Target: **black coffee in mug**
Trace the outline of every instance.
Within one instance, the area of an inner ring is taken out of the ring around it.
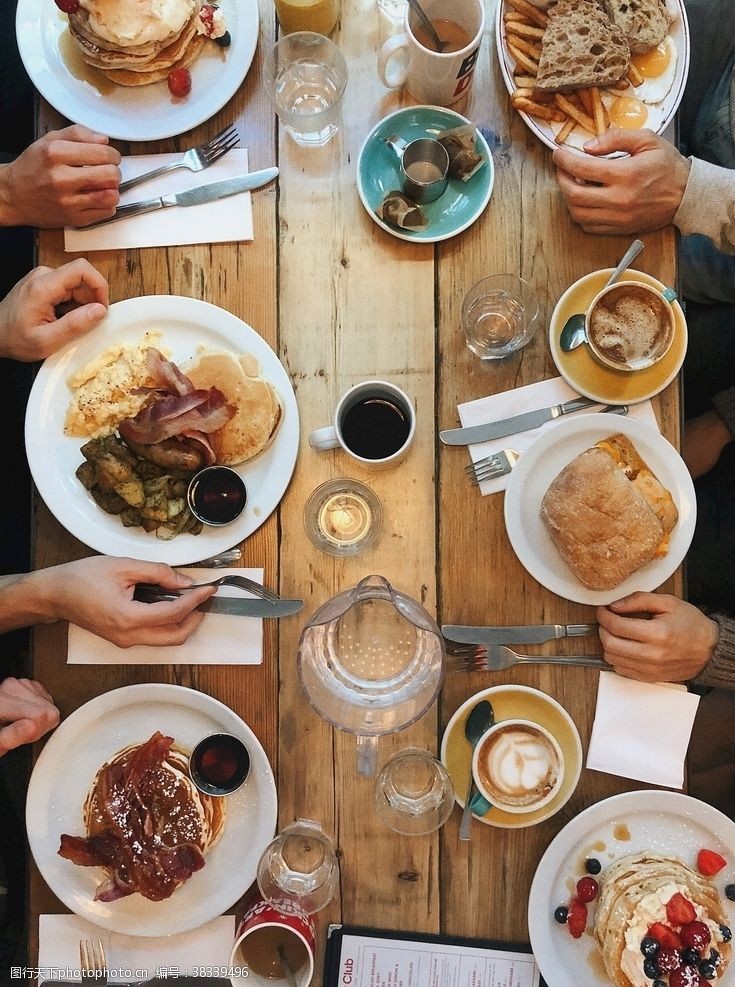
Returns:
[[[408,411],[398,400],[381,395],[374,395],[365,397],[355,402],[344,412],[341,422],[341,430],[344,443],[354,455],[370,460],[379,460],[387,458],[398,452],[408,440],[411,427],[411,419]]]

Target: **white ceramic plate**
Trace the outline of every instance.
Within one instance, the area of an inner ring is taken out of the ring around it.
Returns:
[[[667,6],[670,13],[675,18],[671,26],[669,33],[678,50],[678,60],[672,85],[663,101],[655,106],[655,121],[649,121],[648,125],[658,133],[663,133],[672,121],[683,96],[689,68],[690,52],[689,28],[683,0],[667,0]],[[515,60],[506,47],[504,37],[503,14],[506,8],[505,0],[499,0],[496,11],[495,30],[496,48],[502,76],[509,94],[513,93],[516,87],[513,77]],[[531,132],[552,150],[558,147],[554,140],[554,133],[550,124],[524,112],[518,111]],[[567,144],[565,146],[572,150],[579,150]]]
[[[104,321],[89,334],[70,344],[44,362],[32,386],[26,416],[26,449],[33,480],[51,512],[68,531],[96,551],[106,554],[183,565],[207,558],[231,547],[251,535],[276,508],[291,479],[298,451],[299,421],[294,391],[286,371],[267,343],[246,323],[225,310],[200,300],[174,296],[146,296],[113,303]],[[67,382],[72,373],[116,343],[138,344],[146,330],[160,330],[160,344],[181,367],[195,356],[200,344],[212,349],[251,353],[260,365],[260,373],[273,384],[284,410],[273,444],[257,458],[236,468],[246,483],[248,498],[244,513],[231,524],[218,527],[205,526],[200,535],[182,534],[167,542],[140,528],[125,528],[117,517],[103,513],[75,476],[84,440],[63,434],[65,414],[71,395]]]
[[[605,605],[637,591],[653,591],[669,578],[683,560],[693,537],[696,518],[695,492],[689,472],[674,447],[657,431],[646,424],[619,416],[600,413],[562,420],[539,437],[523,455],[510,475],[505,495],[504,512],[507,533],[514,551],[528,572],[543,586],[567,600],[594,605]],[[667,556],[649,562],[612,590],[597,591],[587,588],[575,577],[559,554],[541,519],[540,512],[542,500],[550,484],[569,462],[603,438],[617,433],[626,435],[661,482],[671,493],[679,513],[679,520],[672,533]]]
[[[698,849],[709,848],[728,859],[728,866],[714,880],[730,918],[730,925],[735,924],[735,905],[724,897],[723,888],[731,879],[735,855],[735,823],[711,806],[683,794],[665,791],[647,790],[621,794],[602,801],[583,811],[564,827],[549,845],[536,870],[529,897],[528,920],[532,951],[548,987],[568,987],[572,984],[584,984],[590,987],[610,987],[610,980],[602,973],[602,963],[590,963],[590,954],[596,954],[596,947],[587,936],[575,941],[565,927],[555,922],[553,912],[557,906],[569,902],[570,882],[584,875],[583,863],[586,857],[597,857],[605,867],[620,857],[643,851],[674,855],[695,869]],[[735,975],[732,968],[716,983],[722,987],[733,987]],[[615,833],[626,835],[627,828],[630,839],[617,839]],[[591,907],[588,930],[594,913]],[[602,852],[595,844],[605,844]]]
[[[246,76],[254,55],[259,33],[259,17],[257,0],[222,0],[221,4],[232,40],[227,50],[207,42],[201,55],[191,68],[192,88],[189,96],[181,100],[174,100],[165,81],[138,87],[113,86],[111,90],[102,92],[89,81],[89,72],[80,71],[68,30],[68,19],[51,0],[18,0],[16,30],[20,54],[30,78],[43,97],[58,111],[69,119],[116,139],[131,141],[152,141],[182,134],[212,117],[235,93]]]
[[[131,936],[162,936],[184,932],[198,927],[229,909],[255,880],[258,859],[273,836],[277,817],[277,800],[274,776],[263,748],[249,727],[228,707],[204,693],[169,684],[140,684],[114,690],[89,701],[64,720],[47,742],[33,770],[28,789],[26,816],[29,843],[37,866],[52,891],[74,913],[103,928]],[[227,732],[244,741],[251,755],[251,772],[244,786],[227,799],[227,817],[223,834],[207,856],[205,865],[163,902],[151,902],[138,893],[112,902],[94,901],[95,888],[104,875],[102,868],[79,866],[57,855],[61,834],[84,835],[83,805],[99,768],[116,753],[132,743],[147,741],[157,729],[173,737],[181,749],[191,749],[197,741],[212,733]]]

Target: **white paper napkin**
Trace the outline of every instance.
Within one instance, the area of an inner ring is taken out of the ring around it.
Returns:
[[[200,625],[183,645],[158,647],[137,645],[127,649],[123,649],[73,624],[69,625],[67,663],[72,664],[221,664],[250,665],[262,663],[262,618],[223,614],[206,614]],[[230,574],[246,576],[262,584],[263,580],[263,569],[219,568],[215,569],[193,568],[182,568],[178,570],[188,575],[197,583],[203,583]],[[238,598],[251,595],[232,587],[220,587],[216,595]]]
[[[235,916],[222,916],[191,932],[157,938],[132,937],[107,931],[75,915],[41,915],[39,921],[39,956],[38,969],[39,983],[55,980],[80,980],[79,943],[81,939],[102,941],[109,972],[109,983],[123,983],[155,976],[169,976],[174,986],[178,975],[193,975],[197,968],[214,966],[227,967],[234,939],[235,927]]]
[[[580,397],[561,377],[558,377],[458,405],[458,412],[463,427],[500,420],[530,411],[546,408]],[[520,453],[528,449],[538,436],[567,417],[563,416],[535,429],[493,440],[469,445],[469,450],[472,463],[508,448]],[[659,429],[650,400],[631,406],[627,417],[633,418]],[[500,478],[483,481],[480,486],[482,496],[505,490],[509,478],[507,474]],[[574,417],[591,413],[598,413],[603,404],[574,413]]]
[[[187,207],[169,207],[135,217],[123,219],[89,230],[68,228],[64,230],[66,252],[83,252],[144,247],[253,240],[251,192],[243,192],[213,202]],[[128,190],[121,197],[121,205],[175,193],[248,173],[248,152],[244,149],[233,149],[204,171],[192,172],[187,169],[178,169]],[[123,158],[121,166],[123,180],[181,159],[183,152],[172,154],[144,155]]]
[[[685,686],[667,683],[651,684],[638,682],[611,672],[602,672],[599,677],[596,711],[586,763],[586,768],[681,790],[684,782],[684,765],[694,720],[700,697],[688,692]]]

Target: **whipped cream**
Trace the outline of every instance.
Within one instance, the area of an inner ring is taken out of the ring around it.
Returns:
[[[180,32],[198,7],[198,0],[79,0],[81,6],[87,12],[91,29],[102,39],[122,48],[163,41]]]
[[[679,892],[692,904],[696,912],[696,920],[704,923],[709,927],[712,937],[712,946],[722,941],[719,926],[709,918],[704,908],[691,900],[690,892],[687,886],[671,882],[663,885],[655,891],[643,897],[636,907],[625,933],[625,946],[621,958],[621,970],[634,987],[651,987],[651,980],[642,972],[645,958],[640,951],[641,940],[648,935],[648,930],[651,924],[658,922],[668,925],[666,906],[675,893]]]
[[[201,9],[196,21],[196,29],[198,34],[203,35],[214,40],[224,36],[227,31],[227,27],[225,19],[220,7],[212,4],[205,4]]]

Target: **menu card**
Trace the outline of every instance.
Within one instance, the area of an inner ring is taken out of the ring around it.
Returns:
[[[324,987],[340,987],[345,984],[355,987],[488,987],[546,987],[529,946],[450,937],[337,926],[330,926],[325,964]]]

